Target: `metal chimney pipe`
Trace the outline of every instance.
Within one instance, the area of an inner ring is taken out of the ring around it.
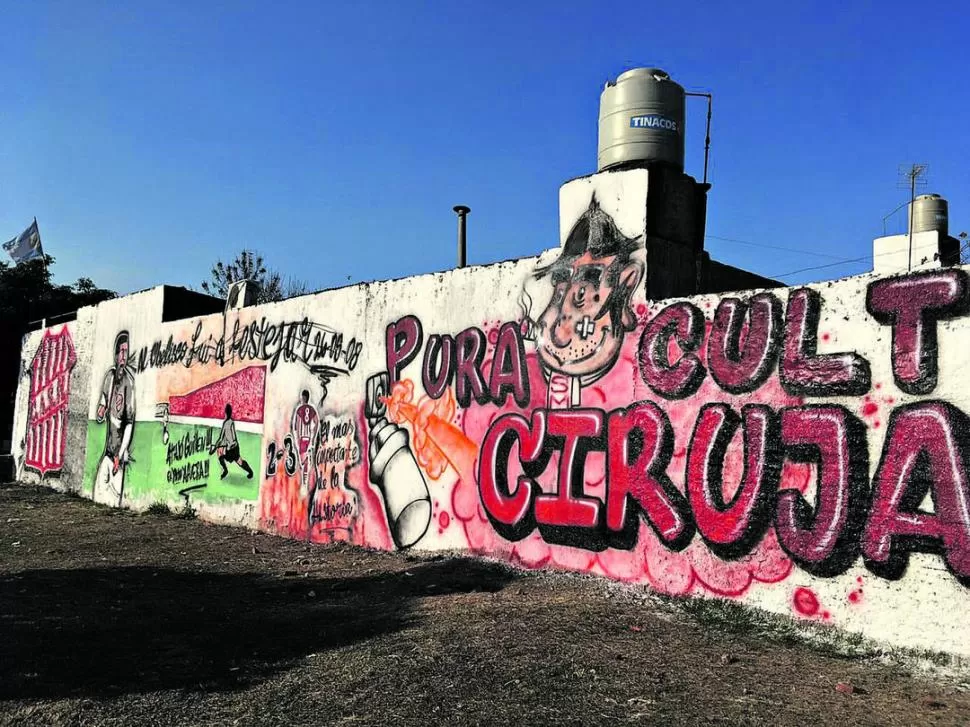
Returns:
[[[458,263],[457,267],[462,268],[466,266],[466,246],[467,240],[466,236],[467,232],[466,218],[471,209],[464,205],[456,205],[453,209],[458,216]]]

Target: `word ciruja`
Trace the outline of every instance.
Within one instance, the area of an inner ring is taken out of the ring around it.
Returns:
[[[673,485],[667,473],[675,443],[668,415],[656,402],[644,401],[607,412],[595,408],[534,409],[529,417],[513,412],[496,418],[486,433],[477,459],[480,500],[495,529],[510,541],[520,540],[537,528],[545,541],[593,549],[634,547],[641,516],[668,549],[683,550],[697,533],[723,559],[739,558],[751,552],[773,524],[780,545],[801,568],[820,576],[840,575],[861,553],[869,570],[888,579],[902,576],[911,550],[941,551],[951,572],[970,583],[970,417],[945,400],[924,400],[896,407],[890,414],[884,445],[871,481],[866,425],[842,404],[813,404],[773,408],[760,404],[745,405],[739,413],[724,403],[710,403],[700,408],[688,445],[684,494]],[[817,353],[821,298],[815,290],[793,289],[783,315],[781,301],[771,293],[720,300],[709,329],[702,310],[687,301],[670,304],[646,321],[636,353],[640,377],[653,393],[664,399],[682,399],[694,395],[709,373],[720,389],[735,395],[757,391],[776,368],[782,389],[796,397],[862,396],[871,386],[870,362],[856,353]],[[897,388],[911,395],[931,394],[938,380],[937,322],[970,313],[970,289],[966,274],[959,269],[874,281],[867,289],[867,312],[892,330],[891,365]],[[521,408],[529,402],[529,381],[519,324],[507,323],[499,330],[488,378],[483,371],[485,335],[475,327],[454,336],[429,336],[422,367],[425,390],[434,399],[453,381],[459,406],[490,402],[503,406],[510,393]],[[387,327],[387,369],[393,380],[419,353],[423,338],[420,321],[409,315]],[[817,474],[814,506],[797,489],[779,489],[784,461],[813,463]],[[740,428],[745,464],[736,494],[725,503],[721,474],[728,446]],[[584,493],[586,453],[606,452],[606,501]],[[543,492],[537,481],[554,454],[558,453],[557,492]],[[933,499],[936,514],[918,509],[927,494]],[[524,473],[509,482],[514,443],[518,445],[514,471]],[[706,350],[706,365],[697,353]]]

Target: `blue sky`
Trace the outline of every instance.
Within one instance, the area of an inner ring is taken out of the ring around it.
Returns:
[[[814,253],[771,250],[708,237],[707,248],[715,258],[771,276],[869,254],[885,214],[905,199],[896,182],[899,163],[929,162],[930,187],[951,202],[951,234],[970,227],[970,40],[970,13],[957,2],[940,2],[927,9],[909,2],[835,3],[389,2],[59,2],[0,2],[6,41],[0,72],[0,239],[15,236],[36,216],[60,282],[86,275],[122,293],[162,283],[198,285],[215,259],[248,247],[261,250],[273,266],[318,288],[444,269],[454,265],[455,203],[469,204],[469,263],[482,263],[534,254],[558,243],[558,186],[567,179],[595,171],[598,100],[603,81],[635,65],[660,65],[688,89],[715,93],[708,234]],[[704,106],[697,101],[688,113],[688,172],[701,177]],[[838,277],[869,269],[866,261],[788,275],[789,283]]]

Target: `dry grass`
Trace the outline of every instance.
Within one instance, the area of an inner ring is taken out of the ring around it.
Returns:
[[[742,724],[746,725],[965,724],[970,720],[970,699],[951,683],[936,683],[838,651],[828,651],[767,624],[763,616],[727,603],[688,601],[672,606],[618,596],[597,579],[516,572],[486,561],[375,552],[348,547],[319,547],[175,517],[150,517],[106,508],[39,488],[5,486],[0,493],[0,724],[51,725],[295,725]],[[853,684],[853,694],[835,691],[839,682]]]

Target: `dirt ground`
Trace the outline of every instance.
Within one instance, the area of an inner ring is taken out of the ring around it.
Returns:
[[[935,681],[865,659],[841,657],[802,642],[765,638],[738,628],[718,629],[687,611],[655,607],[636,591],[577,576],[519,573],[491,563],[459,558],[428,558],[339,547],[322,547],[164,515],[140,515],[103,507],[42,488],[0,485],[0,724],[49,725],[393,725],[742,724],[747,725],[970,724],[970,698],[955,681]]]

